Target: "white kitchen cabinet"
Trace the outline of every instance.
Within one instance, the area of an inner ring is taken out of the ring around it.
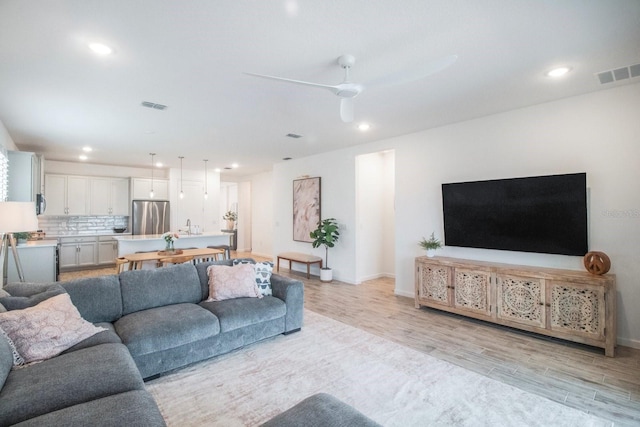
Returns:
[[[115,238],[108,236],[100,236],[98,239],[98,264],[101,265],[110,264],[114,264],[115,260],[118,256],[118,242]]]
[[[53,282],[57,280],[56,251],[57,241],[53,240],[41,240],[18,245],[17,248],[23,270],[25,282],[48,283]],[[8,254],[8,267],[7,275],[9,283],[19,281],[19,277],[11,249]]]
[[[81,176],[63,175],[47,174],[45,177],[45,194],[47,198],[47,209],[46,214],[51,215],[85,215],[89,213],[89,208],[90,182],[88,177]]]
[[[95,215],[120,215],[124,216],[129,215],[129,179],[124,178],[92,177],[90,180],[90,214]]]
[[[60,238],[60,251],[59,255],[60,259],[60,269],[72,269],[80,267],[94,266],[97,265],[98,255],[98,245],[96,237],[68,237]]]
[[[133,200],[146,200],[150,199],[150,193],[152,185],[151,183],[151,179],[145,178],[132,178],[132,190],[131,192]],[[169,200],[169,181],[165,179],[153,179],[153,185],[154,195],[153,200]]]

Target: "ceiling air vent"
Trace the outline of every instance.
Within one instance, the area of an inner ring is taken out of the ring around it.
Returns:
[[[300,135],[292,133],[289,133],[285,136],[287,137],[297,139],[302,137],[302,135]]]
[[[619,81],[628,79],[638,77],[640,76],[640,64],[636,64],[632,65],[614,69],[605,71],[597,73],[596,75],[599,80],[600,84],[606,84],[611,83],[615,81]]]
[[[144,107],[160,110],[164,110],[168,107],[165,105],[159,104],[146,101],[144,101],[140,104]]]

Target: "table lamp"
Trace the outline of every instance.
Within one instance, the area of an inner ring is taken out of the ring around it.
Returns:
[[[17,269],[20,282],[24,282],[24,275],[22,267],[16,247],[16,242],[12,233],[37,230],[38,226],[38,221],[36,215],[35,202],[0,202],[0,231],[3,235],[2,244],[0,247],[0,257],[4,250],[3,279],[3,286],[7,283],[8,271],[8,256],[9,246],[12,249]]]

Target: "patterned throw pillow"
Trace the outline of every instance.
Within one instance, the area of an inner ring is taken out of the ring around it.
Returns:
[[[82,318],[77,309],[73,304],[68,294],[64,293],[50,298],[32,307],[0,313],[0,326],[14,343],[19,355],[21,355],[26,363],[48,359],[57,355],[76,344],[106,329],[101,327],[97,327]]]
[[[234,265],[245,264],[250,264],[254,266],[255,272],[255,277],[256,283],[260,292],[264,296],[272,296],[272,290],[271,283],[270,281],[274,265],[272,262],[261,262],[255,263],[249,260],[245,259],[234,259],[233,262]]]
[[[220,301],[235,298],[246,297],[263,298],[255,282],[255,272],[253,265],[241,264],[236,266],[212,265],[207,268],[207,272],[209,280],[209,292],[210,298],[206,301]]]

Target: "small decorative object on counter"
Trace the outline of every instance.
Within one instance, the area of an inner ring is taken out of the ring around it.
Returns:
[[[16,240],[18,244],[21,244],[26,243],[27,240],[31,237],[31,233],[27,232],[16,232],[12,234],[14,235],[13,236]]]
[[[434,232],[432,232],[428,240],[423,237],[421,241],[419,242],[419,246],[426,250],[427,257],[434,257],[436,250],[442,247],[442,242],[435,237]]]
[[[179,234],[175,232],[167,232],[162,235],[162,237],[166,243],[165,252],[169,253],[174,252],[175,252],[174,243],[175,239],[179,239]]]
[[[223,217],[223,219],[227,221],[226,229],[231,230],[233,230],[235,226],[235,222],[237,221],[237,213],[233,211],[227,211]]]
[[[602,252],[595,251],[591,251],[586,254],[583,259],[584,265],[588,272],[592,274],[601,275],[606,274],[610,270],[611,264],[610,258],[606,254]]]

